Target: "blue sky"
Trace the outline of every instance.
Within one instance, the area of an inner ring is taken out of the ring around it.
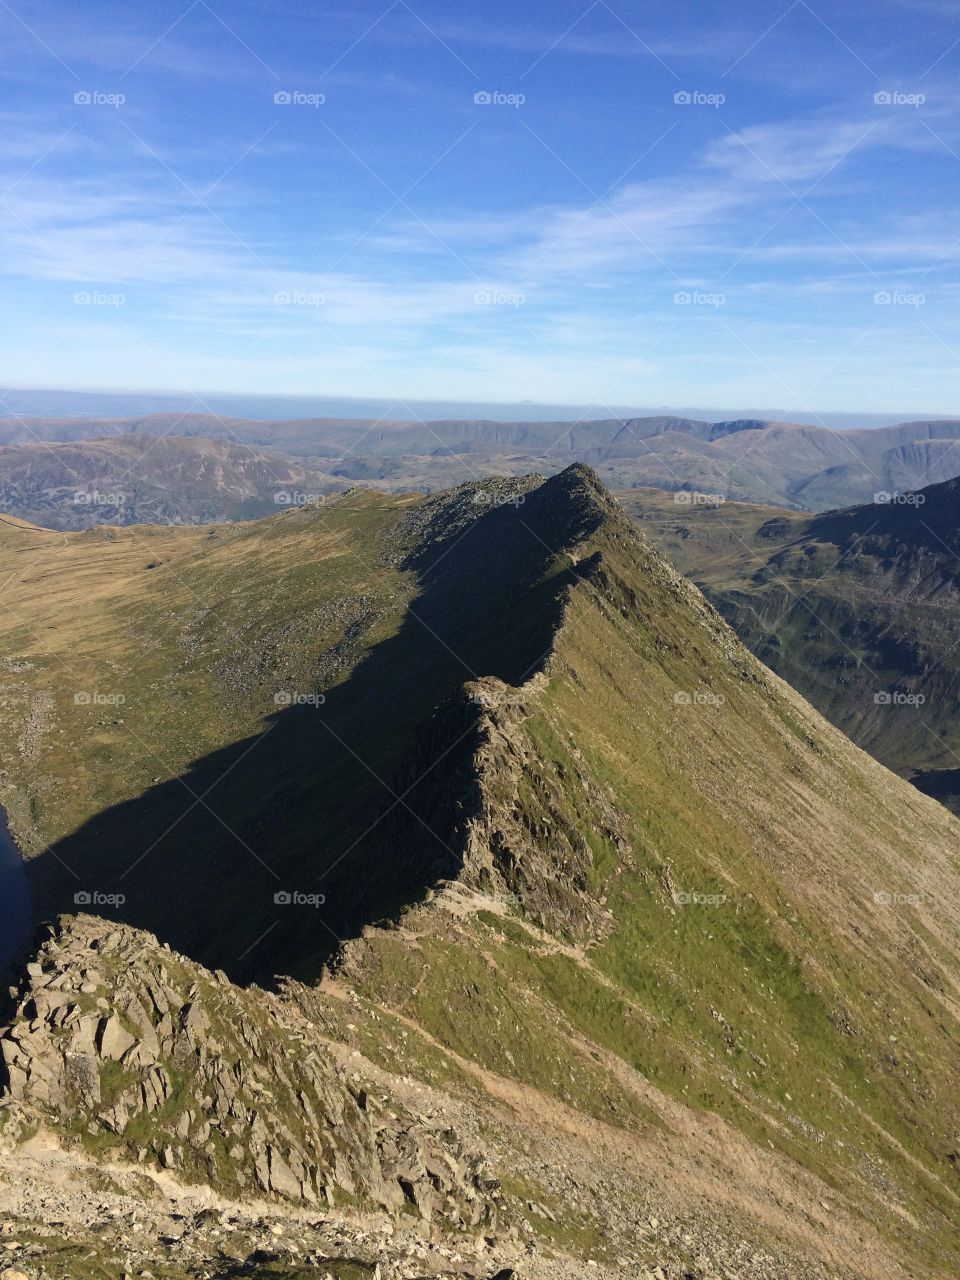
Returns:
[[[776,405],[791,409],[956,411],[960,237],[960,22],[955,4],[932,0],[874,0],[864,3],[607,3],[405,0],[346,3],[48,3],[0,2],[0,53],[7,90],[0,134],[0,257],[3,293],[0,378],[7,386],[356,395],[402,402],[435,398],[605,404]]]

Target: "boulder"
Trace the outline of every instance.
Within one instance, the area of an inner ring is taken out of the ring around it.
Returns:
[[[97,1049],[100,1057],[110,1060],[119,1061],[127,1051],[131,1049],[136,1043],[136,1038],[124,1029],[119,1019],[114,1013],[101,1020],[97,1035]]]

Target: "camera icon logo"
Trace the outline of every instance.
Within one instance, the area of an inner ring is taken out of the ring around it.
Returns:
[[[75,905],[81,906],[86,905],[90,905],[92,901],[92,894],[88,891],[77,891],[74,895],[73,900]]]
[[[292,894],[288,891],[276,891],[273,896],[274,905],[290,905],[292,901]]]
[[[692,101],[692,94],[688,91],[678,91],[674,93],[673,98],[674,103],[678,105],[689,105]]]
[[[292,94],[288,91],[276,91],[273,96],[273,102],[277,105],[289,105],[292,101]]]

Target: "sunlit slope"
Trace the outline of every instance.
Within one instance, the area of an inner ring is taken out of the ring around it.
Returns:
[[[457,882],[482,896],[468,903],[452,888],[404,918],[400,931],[371,930],[346,949],[342,971],[368,995],[411,1018],[446,1045],[499,1074],[535,1085],[566,1105],[647,1136],[672,1099],[703,1115],[713,1151],[715,1116],[741,1141],[821,1180],[826,1235],[834,1214],[858,1215],[898,1258],[944,1275],[957,1260],[958,1004],[958,826],[952,817],[857,749],[755,660],[691,587],[645,544],[587,473],[577,470],[548,483],[576,514],[565,551],[573,576],[547,671],[520,689],[484,681],[438,714],[413,773],[423,775],[433,757],[445,759],[407,797],[419,815],[428,815],[444,846],[462,859]],[[401,813],[384,839],[423,848],[416,821]],[[456,811],[447,804],[444,781],[453,774],[463,801]],[[473,735],[462,736],[471,708],[477,717]]]
[[[956,644],[960,610],[958,576],[960,537],[960,486],[953,480],[892,501],[810,516],[733,503],[718,505],[695,499],[678,505],[676,496],[645,490],[622,495],[625,507],[678,567],[697,583],[757,655],[786,679],[846,733],[884,763],[957,811],[960,807],[960,657]]]

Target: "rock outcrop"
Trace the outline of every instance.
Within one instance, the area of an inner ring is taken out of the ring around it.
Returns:
[[[316,1029],[275,995],[256,988],[246,990],[180,956],[145,932],[84,916],[62,920],[13,991],[13,1019],[0,1032],[0,1086],[8,1115],[24,1131],[41,1121],[68,1139],[108,1149],[146,1165],[174,1171],[182,1180],[212,1186],[225,1195],[263,1197],[301,1203],[406,1210],[444,1227],[482,1229],[495,1223],[499,1190],[480,1159],[465,1154],[454,1131],[435,1132],[397,1106],[386,1106],[335,1064]]]

